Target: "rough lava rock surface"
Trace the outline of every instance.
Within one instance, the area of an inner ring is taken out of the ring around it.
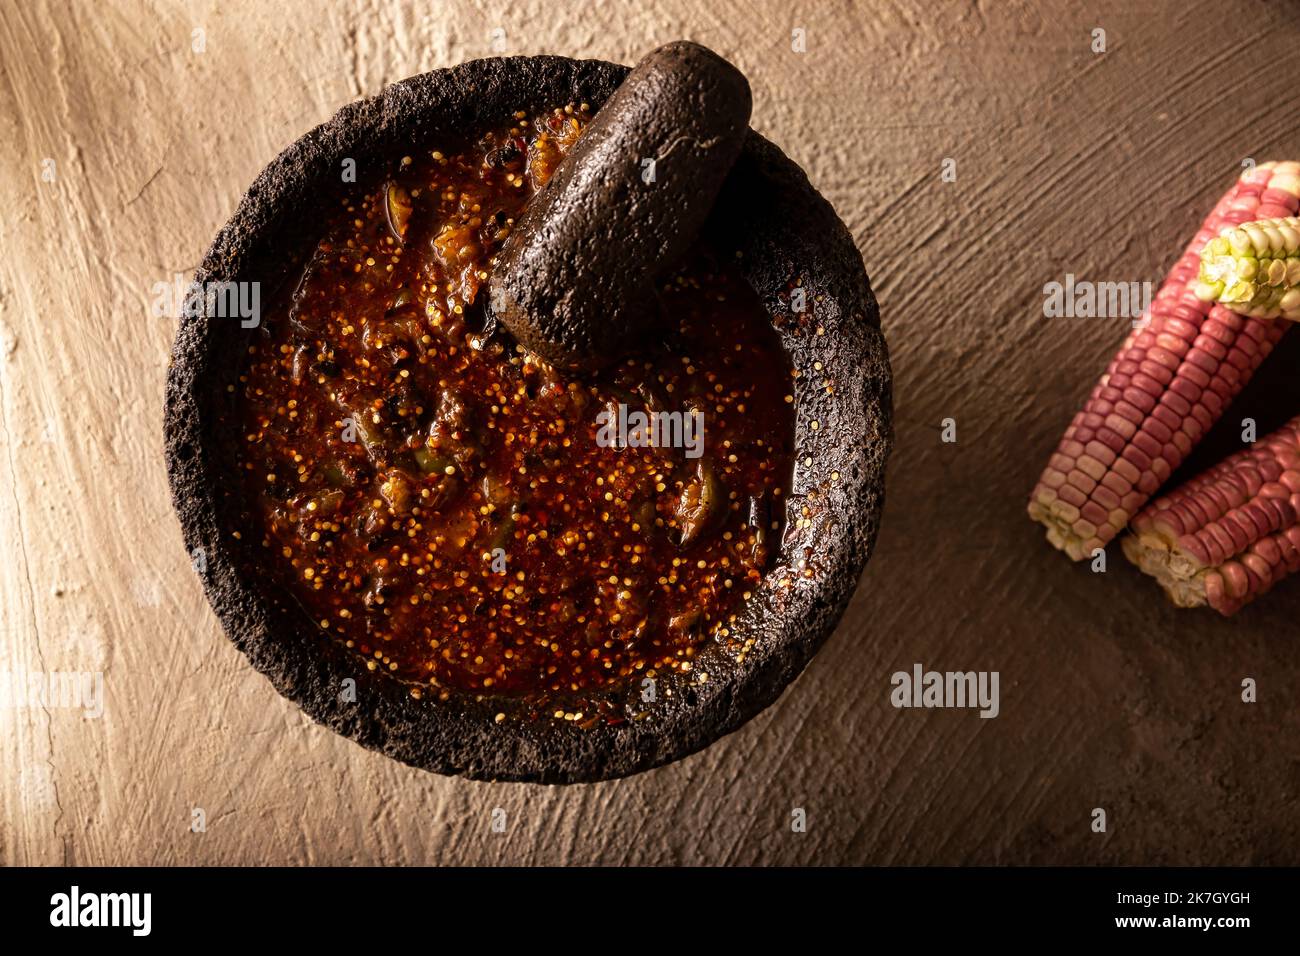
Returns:
[[[488,286],[491,309],[524,346],[560,367],[594,369],[630,353],[651,329],[658,315],[655,283],[686,254],[706,220],[746,138],[752,102],[747,79],[731,64],[698,43],[677,42],[660,47],[642,59],[605,103],[543,189],[531,201],[500,251]]]

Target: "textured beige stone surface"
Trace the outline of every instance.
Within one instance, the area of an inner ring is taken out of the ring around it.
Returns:
[[[1294,3],[837,3],[760,2],[508,3],[39,3],[0,1],[0,670],[104,672],[107,710],[97,721],[67,709],[0,709],[0,863],[555,863],[1300,862],[1299,580],[1229,622],[1167,608],[1154,587],[1118,559],[1102,578],[1050,551],[1023,513],[1027,493],[1060,433],[1124,332],[1114,321],[1043,319],[1042,285],[1070,273],[1099,280],[1157,280],[1245,158],[1300,158],[1300,86],[1280,81],[1300,68],[1300,23]],[[313,725],[271,690],[221,635],[180,546],[160,457],[160,404],[173,323],[149,316],[153,284],[190,270],[260,168],[288,143],[349,101],[414,73],[492,53],[493,29],[504,28],[503,50],[631,60],[661,41],[687,36],[717,48],[751,76],[756,126],[805,166],[856,235],[879,297],[895,366],[898,443],[880,546],[838,634],[776,706],[700,755],[629,781],[564,789],[467,783],[411,771]],[[940,669],[999,669],[1002,716],[892,709],[888,675],[918,662]],[[1300,361],[1294,348],[1274,358],[1270,382],[1247,399],[1263,423],[1300,411]],[[1239,702],[1242,677],[1259,681],[1259,703]],[[790,833],[791,808],[807,808],[808,833]],[[958,443],[939,442],[940,420],[957,418]],[[1090,832],[1091,808],[1108,809],[1108,833]],[[490,832],[492,808],[506,809],[507,832]],[[206,833],[189,832],[192,808],[206,811]],[[1093,28],[1106,29],[1107,53],[1090,51]],[[957,160],[956,183],[940,180],[943,158]],[[807,52],[790,50],[794,27],[806,29]]]

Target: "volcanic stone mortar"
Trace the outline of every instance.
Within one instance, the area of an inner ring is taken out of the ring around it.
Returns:
[[[731,629],[749,647],[742,659],[710,644],[691,673],[663,673],[649,702],[639,681],[607,692],[607,703],[626,718],[586,725],[560,719],[528,698],[452,696],[450,700],[415,699],[398,679],[366,668],[358,656],[324,637],[297,602],[267,582],[250,543],[234,537],[238,500],[226,443],[250,331],[233,318],[182,316],[164,398],[165,457],[183,535],[210,602],[231,639],[278,690],[317,721],[363,745],[427,770],[479,779],[564,783],[607,779],[637,772],[686,756],[734,730],[776,699],[833,631],[870,556],[882,516],[885,463],[892,443],[890,367],[876,306],[860,256],[847,229],[801,171],[777,147],[751,131],[705,230],[716,248],[740,253],[739,264],[769,313],[792,316],[779,331],[795,370],[796,468],[786,506],[786,532],[773,565]],[[628,71],[623,65],[552,57],[484,59],[410,78],[349,106],[290,146],[259,175],[204,257],[195,282],[261,282],[263,303],[294,280],[317,238],[323,196],[334,195],[345,158],[364,171],[415,145],[463,142],[518,110],[539,111],[582,100],[598,109]]]

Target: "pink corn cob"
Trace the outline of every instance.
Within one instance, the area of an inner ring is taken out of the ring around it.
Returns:
[[[1227,616],[1261,595],[1286,576],[1300,571],[1300,417],[1253,447],[1236,454],[1171,493],[1152,502],[1132,520],[1133,535],[1123,539],[1124,554],[1146,573],[1155,577],[1178,607],[1209,606]]]
[[[1110,542],[1163,484],[1217,420],[1281,338],[1290,323],[1241,316],[1195,295],[1202,248],[1223,229],[1256,219],[1294,215],[1300,208],[1300,163],[1263,163],[1243,173],[1235,186],[1217,204],[1166,278],[1150,307],[1145,327],[1132,331],[1068,429],[1030,497],[1029,515],[1046,526],[1048,541],[1077,561]]]

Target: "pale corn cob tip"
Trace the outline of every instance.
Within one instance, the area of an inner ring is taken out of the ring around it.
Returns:
[[[1300,321],[1300,216],[1258,220],[1223,230],[1203,251],[1196,290],[1199,298],[1220,303],[1238,313],[1263,318],[1277,318]]]
[[[1165,482],[1222,414],[1279,340],[1289,324],[1243,316],[1197,296],[1195,289],[1204,248],[1222,231],[1257,219],[1291,217],[1300,213],[1300,163],[1263,163],[1243,172],[1236,184],[1217,204],[1168,275],[1150,307],[1147,326],[1132,331],[1068,429],[1030,497],[1029,515],[1046,526],[1048,541],[1077,561],[1106,546]]]
[[[1235,455],[1145,508],[1132,522],[1133,534],[1122,541],[1125,555],[1144,572],[1155,577],[1175,604],[1181,607],[1209,606],[1228,616],[1270,589],[1281,579],[1300,570],[1300,421],[1299,417],[1254,447]]]

